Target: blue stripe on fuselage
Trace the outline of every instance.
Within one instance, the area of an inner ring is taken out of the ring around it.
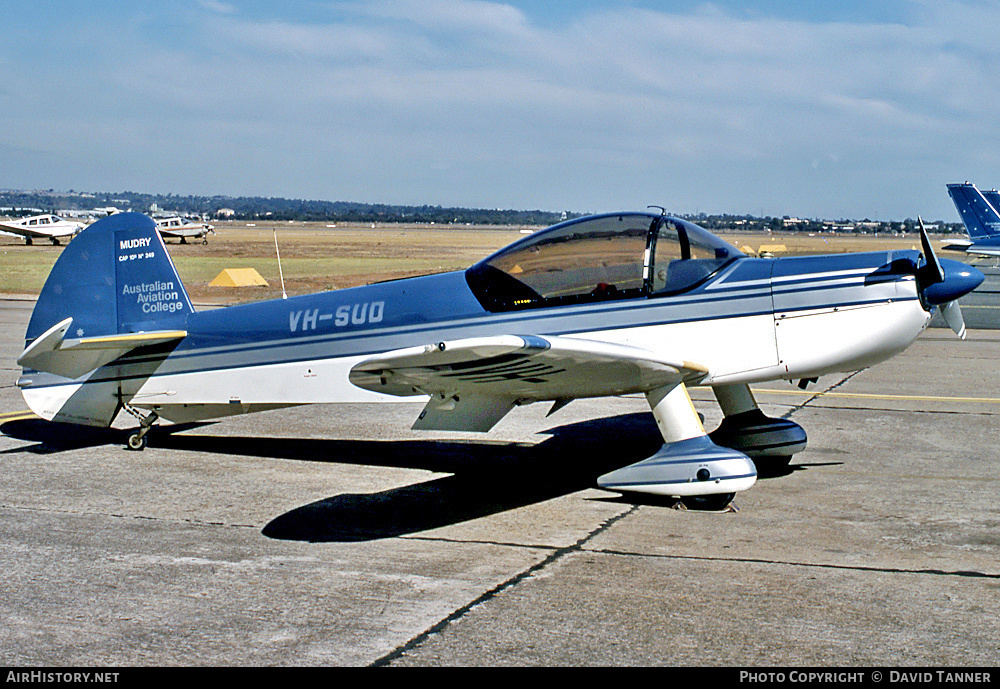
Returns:
[[[148,377],[148,363],[162,360],[154,375],[168,375],[366,355],[443,340],[503,334],[566,335],[585,332],[747,317],[773,313],[772,284],[783,314],[800,310],[870,304],[898,298],[889,282],[913,277],[886,273],[866,285],[866,278],[904,254],[915,260],[916,252],[873,252],[865,254],[779,259],[739,258],[707,282],[683,294],[496,313],[485,312],[471,291],[461,271],[194,313],[187,319],[188,336],[165,358],[162,350],[137,350],[116,363],[117,371],[97,372],[87,383],[116,379]]]

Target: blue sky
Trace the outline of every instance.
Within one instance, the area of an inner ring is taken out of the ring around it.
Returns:
[[[388,203],[585,211],[637,210],[656,203],[678,213],[723,212],[834,218],[901,219],[914,216],[958,222],[944,184],[971,179],[981,187],[1000,186],[1000,4],[983,2],[897,0],[881,3],[724,2],[407,0],[281,3],[210,0],[75,3],[7,0],[0,64],[0,187],[269,196]]]

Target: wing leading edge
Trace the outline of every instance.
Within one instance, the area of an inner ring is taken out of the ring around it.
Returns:
[[[442,342],[392,351],[361,361],[351,369],[350,382],[364,389],[397,396],[429,395],[430,399],[412,428],[424,430],[488,431],[516,405],[539,401],[554,401],[560,406],[575,398],[608,396],[644,392],[667,385],[698,382],[708,375],[708,368],[687,361],[667,359],[642,348],[576,338],[506,335]]]

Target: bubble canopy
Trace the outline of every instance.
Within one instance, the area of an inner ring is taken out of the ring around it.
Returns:
[[[689,290],[706,280],[731,261],[743,256],[741,252],[705,230],[687,221],[651,213],[618,213],[574,219],[537,232],[497,252],[469,268],[466,277],[471,289],[485,308],[493,312],[620,299],[666,296]]]

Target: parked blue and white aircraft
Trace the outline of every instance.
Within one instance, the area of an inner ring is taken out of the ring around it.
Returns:
[[[85,227],[84,223],[67,220],[55,215],[46,214],[17,219],[0,220],[0,231],[18,235],[24,238],[26,245],[32,245],[35,239],[46,239],[54,245],[60,245],[59,239],[72,237],[78,233]]]
[[[992,257],[1000,259],[1000,207],[1000,193],[996,189],[983,193],[972,183],[967,182],[959,184],[947,184],[948,191],[962,219],[969,237],[968,240],[954,240],[942,247],[943,249],[963,252],[971,255]]]
[[[690,222],[655,213],[629,212],[574,219],[531,234],[464,270],[195,313],[152,219],[135,213],[116,214],[91,225],[65,249],[49,275],[29,322],[18,384],[30,409],[47,420],[108,427],[123,409],[141,420],[127,442],[134,449],[145,447],[147,431],[157,419],[186,422],[303,404],[428,399],[413,428],[486,432],[517,405],[547,401],[556,410],[574,399],[644,393],[662,434],[664,445],[654,456],[599,477],[598,485],[611,490],[676,496],[720,507],[757,480],[757,463],[783,462],[806,446],[806,432],[793,421],[765,417],[748,385],[778,379],[809,381],[823,374],[865,368],[901,352],[926,328],[935,307],[958,315],[953,328],[964,332],[957,300],[980,284],[984,275],[963,263],[937,260],[923,232],[923,255],[915,250],[774,259],[750,258]],[[711,385],[725,415],[721,428],[707,435],[687,393],[690,385]]]

